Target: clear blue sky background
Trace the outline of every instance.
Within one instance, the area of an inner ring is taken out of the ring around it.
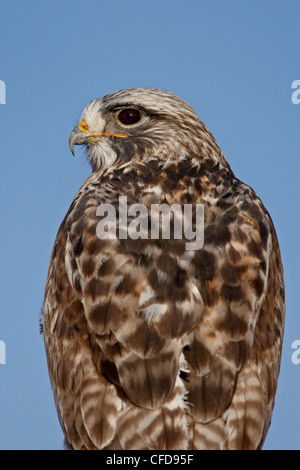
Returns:
[[[27,0],[0,0],[0,42],[1,46],[0,79],[6,81],[6,105],[0,105],[0,199],[1,203],[0,340],[5,341],[7,353],[6,364],[0,366],[0,449],[60,449],[63,437],[56,414],[49,381],[42,339],[39,334],[39,317],[50,255],[58,227],[79,187],[89,174],[90,169],[79,148],[74,159],[68,149],[68,136],[88,101],[121,88],[144,86],[166,89],[179,95],[190,103],[214,134],[236,175],[256,190],[272,215],[278,233],[285,270],[287,305],[286,330],[281,371],[275,409],[265,449],[300,449],[300,366],[292,363],[292,342],[300,338],[299,295],[299,215],[300,105],[291,103],[292,81],[300,79],[300,0],[277,1],[273,0],[183,0],[84,0]]]

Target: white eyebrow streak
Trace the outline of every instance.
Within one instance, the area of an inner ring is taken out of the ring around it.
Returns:
[[[100,109],[95,110],[95,107],[96,101],[89,103],[83,111],[81,117],[80,116],[80,121],[84,120],[88,123],[89,129],[91,132],[95,132],[100,133],[104,131],[106,125],[106,121],[105,120],[102,116],[101,111],[98,110]]]

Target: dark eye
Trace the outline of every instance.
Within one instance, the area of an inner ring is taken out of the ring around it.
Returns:
[[[140,111],[136,109],[132,109],[128,108],[129,109],[124,109],[119,113],[117,117],[120,122],[124,125],[131,125],[135,124],[141,120],[142,116],[141,112]]]

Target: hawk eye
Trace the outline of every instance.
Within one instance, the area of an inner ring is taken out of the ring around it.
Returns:
[[[142,113],[138,110],[136,109],[126,108],[119,112],[118,116],[117,114],[117,119],[124,125],[131,125],[135,124],[140,121],[142,117]]]

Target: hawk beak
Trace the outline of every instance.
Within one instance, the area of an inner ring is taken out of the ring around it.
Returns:
[[[70,135],[69,140],[69,147],[73,155],[75,155],[74,150],[74,146],[77,145],[87,144],[91,142],[96,138],[104,136],[111,136],[121,138],[126,138],[127,136],[126,134],[118,133],[91,133],[85,120],[82,120],[73,130]]]
[[[69,147],[73,156],[75,155],[74,150],[74,146],[88,143],[88,138],[87,134],[83,133],[79,126],[79,125],[75,127],[71,133],[69,139]]]

